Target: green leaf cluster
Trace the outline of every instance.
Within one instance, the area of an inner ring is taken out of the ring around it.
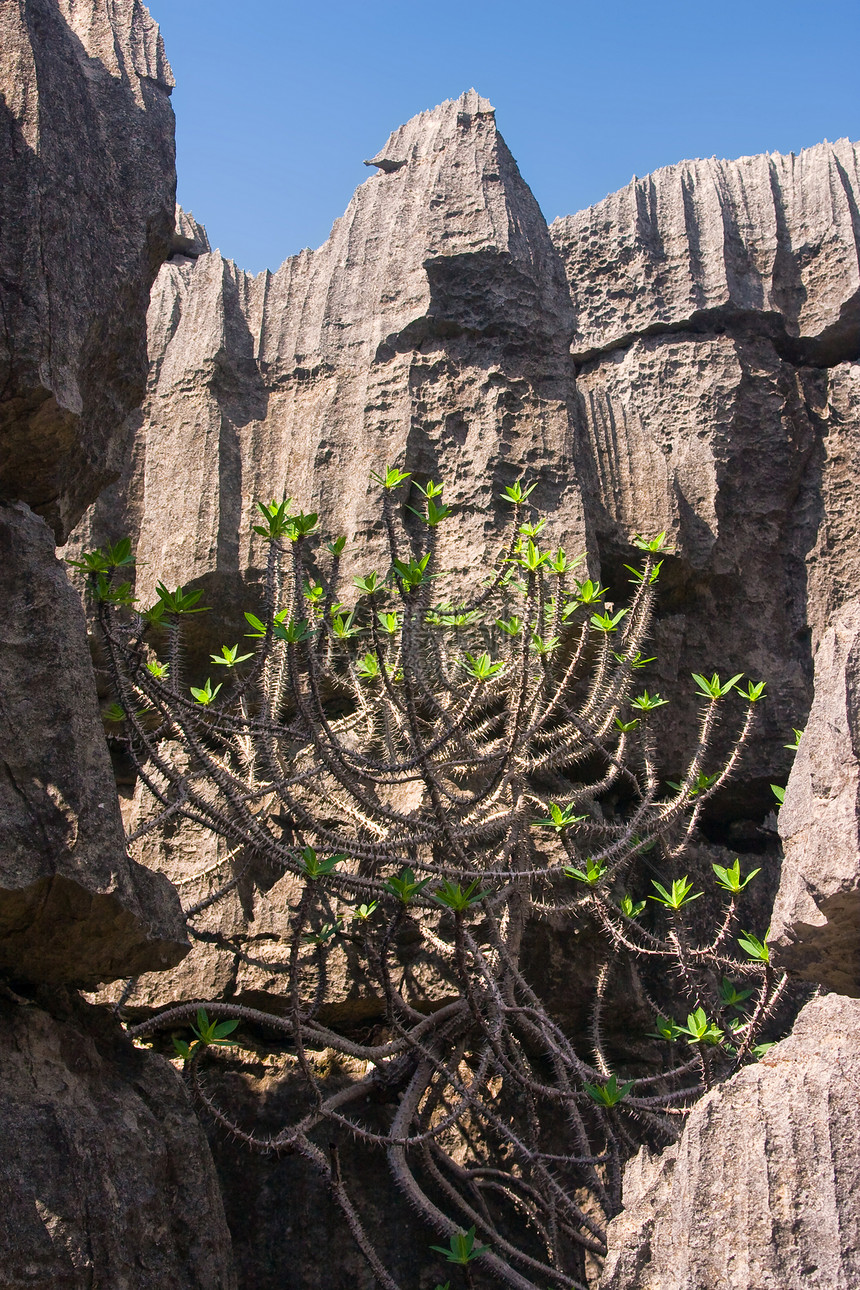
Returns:
[[[655,880],[651,881],[659,894],[648,897],[676,912],[693,901],[699,898],[705,893],[701,892],[693,893],[693,884],[686,875],[679,879],[673,880],[671,889],[667,890],[664,886]]]
[[[222,686],[219,684],[213,689],[211,683],[211,679],[207,678],[205,685],[203,688],[193,686],[189,687],[191,693],[196,702],[202,706],[209,706],[215,699]]]
[[[725,682],[721,682],[718,674],[714,673],[710,679],[700,674],[691,674],[697,686],[697,694],[712,701],[719,700],[734,690],[744,674],[737,674]]]
[[[524,503],[537,486],[536,482],[531,484],[524,488],[522,481],[517,481],[515,484],[505,487],[503,493],[499,494],[500,498],[518,507]]]
[[[459,660],[462,667],[478,682],[486,682],[498,675],[505,667],[504,661],[492,661],[489,654],[485,652],[477,655],[467,652],[463,659]]]
[[[480,883],[480,879],[474,879],[464,888],[459,884],[446,879],[440,887],[434,890],[431,894],[436,901],[457,913],[463,912],[469,908],[477,905],[491,893],[489,889],[478,890]]]
[[[392,491],[398,488],[407,480],[411,477],[411,473],[403,471],[396,467],[390,466],[381,472],[371,472],[371,479],[378,483],[387,491]]]
[[[636,697],[631,700],[631,706],[644,713],[648,713],[668,703],[668,700],[661,698],[658,694],[650,695],[646,688],[642,694]]]
[[[196,1024],[192,1024],[192,1030],[196,1038],[192,1045],[174,1036],[173,1041],[175,1052],[185,1060],[191,1060],[202,1048],[228,1046],[232,1043],[227,1037],[235,1031],[239,1024],[238,1020],[210,1021],[205,1008],[199,1008],[196,1015]]]
[[[584,1089],[591,1099],[598,1104],[606,1108],[612,1108],[626,1098],[633,1087],[634,1081],[618,1084],[617,1077],[614,1072],[604,1084],[584,1083]]]
[[[531,828],[552,827],[559,833],[566,827],[586,819],[587,815],[575,815],[575,805],[569,804],[563,807],[556,803],[552,802],[548,804],[549,816],[532,822]]]
[[[765,940],[760,940],[750,932],[744,931],[742,937],[738,938],[738,942],[743,950],[752,958],[766,964],[770,963],[770,951],[766,942],[768,933],[765,933]]]
[[[451,1263],[465,1266],[485,1253],[489,1251],[490,1247],[486,1245],[476,1245],[475,1240],[476,1229],[474,1225],[467,1231],[460,1231],[450,1237],[449,1247],[431,1246],[432,1250],[441,1254]]]
[[[158,599],[156,603],[148,612],[148,617],[153,620],[160,620],[166,615],[180,616],[195,613],[208,612],[207,608],[198,604],[203,594],[203,589],[197,589],[185,592],[181,585],[172,592],[163,583],[159,582],[156,587],[156,591]]]
[[[238,654],[239,647],[237,643],[232,648],[225,645],[221,646],[221,655],[211,654],[210,658],[213,663],[232,668],[254,656],[250,653],[241,655]]]
[[[432,879],[417,880],[413,871],[409,866],[402,870],[400,875],[392,878],[383,884],[384,888],[399,899],[405,906],[430,883]]]
[[[135,558],[131,551],[131,541],[126,537],[118,540],[115,544],[88,552],[82,552],[79,560],[67,558],[66,563],[87,573],[106,573],[116,568],[125,567],[135,564]]]
[[[742,879],[740,872],[740,861],[737,857],[731,867],[726,867],[715,864],[711,865],[717,880],[718,886],[734,894],[741,892],[756,875],[760,872],[760,868],[755,868]]]
[[[305,875],[312,880],[327,876],[335,870],[338,864],[346,859],[345,855],[338,853],[325,858],[320,858],[313,846],[307,845],[300,851],[300,858]]]
[[[592,887],[596,886],[607,872],[607,865],[604,860],[587,857],[585,871],[575,867],[565,867],[564,872],[565,876]]]

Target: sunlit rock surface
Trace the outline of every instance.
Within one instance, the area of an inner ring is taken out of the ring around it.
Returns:
[[[812,1001],[802,1010],[791,1035],[751,1066],[705,1096],[693,1110],[677,1144],[652,1158],[643,1150],[624,1170],[624,1211],[609,1225],[607,1259],[600,1290],[808,1290],[852,1290],[860,1281],[860,1213],[856,1201],[860,1172],[860,1104],[856,1095],[860,1073],[860,1001],[832,995]]]

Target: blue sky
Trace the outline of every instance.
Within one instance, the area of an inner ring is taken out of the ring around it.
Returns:
[[[860,2],[856,0],[781,0],[582,2],[487,0],[330,0],[314,6],[289,0],[147,0],[163,32],[174,71],[180,201],[207,225],[213,244],[248,270],[277,267],[286,256],[321,243],[367,171],[361,161],[378,151],[390,132],[409,117],[473,85],[496,106],[499,126],[548,220],[591,204],[639,175],[687,157],[797,151],[824,138],[860,137]]]

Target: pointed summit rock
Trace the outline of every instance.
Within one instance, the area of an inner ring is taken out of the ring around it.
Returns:
[[[447,481],[446,499],[457,505],[457,523],[438,530],[443,564],[479,581],[482,557],[495,549],[510,512],[498,498],[502,486],[526,475],[540,481],[540,505],[550,512],[552,535],[575,553],[586,548],[584,509],[573,458],[570,397],[570,301],[562,267],[539,208],[500,135],[490,103],[471,91],[402,125],[375,158],[406,163],[364,181],[323,247],[289,258],[276,273],[245,274],[217,251],[175,255],[158,276],[149,313],[150,386],[130,468],[122,483],[97,504],[77,538],[85,547],[131,530],[138,556],[138,594],[145,605],[153,598],[156,579],[184,585],[196,579],[216,613],[199,616],[197,650],[213,648],[256,604],[264,548],[250,533],[255,499],[290,495],[307,511],[318,511],[331,536],[346,533],[345,577],[387,562],[372,471],[396,461],[420,477]],[[232,893],[199,923],[228,937],[288,935],[289,879],[272,887]],[[197,942],[185,967],[172,977],[144,975],[128,1003],[140,1009],[188,991],[218,993],[233,970],[227,957],[210,945]],[[212,842],[186,831],[175,841],[147,840],[146,863],[170,875],[193,904],[211,878],[194,879]],[[277,998],[285,982],[257,950],[232,980],[234,997]],[[202,246],[206,231],[181,222],[180,234]],[[210,870],[226,862],[215,843]]]
[[[581,550],[585,540],[583,507],[573,462],[568,400],[572,314],[564,272],[539,208],[497,129],[492,105],[472,90],[412,119],[393,133],[374,161],[380,169],[360,186],[323,247],[291,257],[275,272],[247,275],[217,252],[175,256],[156,280],[149,314],[150,384],[133,463],[122,485],[95,508],[85,541],[134,525],[146,601],[158,577],[181,583],[204,578],[217,606],[235,615],[263,554],[249,538],[254,499],[288,494],[357,544],[356,558],[371,562],[380,536],[370,472],[394,459],[421,475],[444,479],[464,518],[445,561],[464,570],[485,554],[505,516],[497,492],[525,472],[543,479],[541,504],[561,516],[559,537]]]

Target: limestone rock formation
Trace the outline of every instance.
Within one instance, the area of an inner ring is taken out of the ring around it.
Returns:
[[[768,1287],[781,1290],[850,1290],[860,1282],[860,1213],[856,1201],[860,1169],[860,1104],[856,1095],[860,1076],[860,1001],[832,995],[811,1001],[801,1012],[792,1035],[703,1099],[692,1112],[677,1144],[652,1159],[643,1151],[624,1171],[624,1211],[609,1225],[609,1250],[600,1290],[745,1290]]]
[[[51,1000],[53,1015],[33,1003],[0,1000],[4,1041],[0,1055],[0,1284],[13,1290],[31,1287],[72,1290],[88,1285],[122,1290],[235,1290],[230,1240],[212,1160],[182,1080],[164,1058],[134,1048],[111,1019],[82,1005],[60,1006],[55,993]]]
[[[817,647],[835,614],[856,595],[858,584],[857,553],[860,547],[860,361],[842,363],[828,369],[806,370],[803,374],[805,398],[817,440],[812,463],[813,488],[808,490],[816,511],[816,535],[814,544],[807,554],[807,618],[812,636],[813,649]]]
[[[104,494],[74,538],[79,548],[131,533],[142,563],[137,592],[146,604],[157,580],[200,584],[217,612],[197,620],[200,662],[255,602],[262,553],[250,533],[254,499],[289,494],[349,536],[347,571],[374,567],[381,548],[369,471],[393,459],[445,480],[460,510],[443,555],[462,575],[499,539],[498,485],[524,472],[540,480],[539,502],[550,514],[549,538],[590,552],[617,594],[624,594],[634,533],[667,530],[672,551],[664,566],[655,635],[655,683],[673,702],[659,714],[659,747],[667,776],[680,765],[697,718],[691,671],[742,672],[768,681],[769,697],[714,841],[765,846],[760,824],[773,803],[769,784],[788,774],[791,727],[802,724],[811,699],[811,643],[850,587],[854,569],[855,428],[860,417],[856,362],[809,368],[860,349],[856,294],[857,231],[842,209],[860,201],[853,144],[822,145],[797,157],[680,164],[548,230],[496,128],[490,106],[473,92],[411,120],[391,136],[326,244],[253,279],[209,248],[203,227],[180,211],[173,257],[156,280],[149,316],[150,378],[146,403],[124,479]],[[238,887],[207,929],[233,938],[243,954],[276,931],[266,894],[241,895]],[[198,944],[182,978],[257,991],[266,968],[232,964]],[[187,905],[206,895],[205,884],[193,881],[200,840],[173,840],[171,857],[141,853],[181,883]]]
[[[572,321],[564,273],[540,211],[498,132],[490,104],[471,91],[396,130],[379,156],[405,163],[363,182],[324,246],[288,259],[277,272],[248,276],[217,252],[176,258],[161,271],[149,312],[150,385],[128,477],[98,503],[79,538],[84,545],[130,529],[145,567],[139,587],[145,601],[159,578],[178,583],[204,579],[208,602],[235,619],[259,570],[262,553],[249,534],[255,498],[289,495],[350,538],[349,561],[366,572],[380,552],[381,532],[370,471],[397,459],[423,476],[442,477],[461,509],[456,544],[444,557],[463,572],[495,545],[503,516],[499,487],[526,472],[542,477],[541,503],[555,513],[557,534],[579,551],[586,545],[584,510],[573,460],[568,343]]]
[[[157,269],[170,251],[175,191],[173,116],[169,98],[173,80],[157,26],[140,0],[16,0],[0,8],[0,227],[0,498],[24,500],[47,519],[61,542],[106,483],[119,474],[127,450],[127,415],[141,402],[146,376],[144,317],[149,290]]]
[[[201,254],[211,252],[211,246],[205,229],[202,224],[195,220],[191,212],[186,212],[180,207],[176,206],[174,233],[171,246],[172,256],[181,256],[196,258]]]
[[[22,503],[0,507],[0,672],[3,678],[0,727],[0,967],[29,980],[91,985],[144,970],[171,967],[187,952],[188,944],[177,896],[168,879],[128,859],[112,769],[99,712],[81,605],[53,551],[53,536],[45,523]]]
[[[498,487],[525,474],[539,480],[549,542],[587,550],[594,570],[623,592],[634,533],[668,531],[672,552],[663,566],[654,682],[674,699],[659,737],[665,772],[675,771],[694,723],[691,670],[741,672],[767,680],[771,697],[731,794],[751,847],[763,847],[762,819],[772,803],[769,782],[787,773],[791,727],[802,725],[812,696],[812,647],[856,586],[857,424],[860,421],[860,204],[857,146],[822,144],[798,156],[684,163],[642,181],[548,230],[499,133],[490,105],[473,92],[408,121],[370,162],[378,170],[358,190],[324,246],[253,278],[211,249],[203,226],[179,211],[170,261],[157,277],[149,312],[150,377],[143,411],[128,420],[135,439],[122,479],[100,499],[74,537],[75,547],[101,544],[129,532],[140,558],[137,591],[145,604],[157,580],[202,586],[215,612],[200,619],[197,659],[256,605],[262,553],[250,534],[255,500],[287,494],[347,534],[346,572],[365,572],[383,559],[370,470],[398,461],[422,478],[442,476],[461,523],[442,533],[443,561],[462,575],[495,548],[503,519]],[[715,1092],[692,1115],[679,1144],[656,1161],[631,1165],[604,1282],[612,1290],[855,1284],[858,1274],[856,1218],[847,1209],[857,1176],[858,1117],[849,1096],[860,1016],[851,1000],[821,999],[806,1010],[793,1037]],[[280,941],[289,935],[290,879],[244,868],[231,856],[184,825],[140,852],[180,887],[186,907],[206,899],[225,876],[239,879],[222,903],[210,906],[195,923],[200,939],[172,980],[146,973],[127,1000],[132,1008],[148,1009],[181,996],[218,996],[283,1008]],[[849,992],[847,977],[832,974],[854,869],[811,874],[791,833],[783,901],[789,928],[785,953],[811,941],[794,935],[819,897],[826,920],[814,972]],[[847,771],[828,782],[840,792],[823,806],[802,757],[814,757],[812,722],[796,775],[808,774],[802,818],[836,812],[848,856],[857,856],[847,661],[825,642],[820,661],[822,711],[837,712]],[[345,945],[340,1006],[359,1020],[366,1001]],[[282,1070],[246,1101],[270,1104],[287,1089]],[[238,1204],[247,1203],[244,1178],[233,1182]],[[213,946],[216,935],[234,946],[232,958]]]
[[[860,752],[860,600],[854,599],[837,614],[816,655],[815,698],[779,814],[779,827],[784,841],[785,861],[773,915],[772,936],[781,963],[802,978],[855,997],[860,997]]]
[[[462,573],[496,542],[499,530],[498,483],[523,472],[540,479],[539,504],[550,513],[549,538],[588,551],[621,596],[635,532],[667,530],[672,546],[658,608],[659,683],[679,696],[661,716],[666,773],[678,768],[695,707],[688,676],[693,669],[739,671],[768,678],[771,697],[734,793],[736,815],[763,816],[771,781],[788,773],[787,737],[812,700],[810,638],[839,601],[853,568],[849,535],[851,508],[838,501],[857,475],[838,462],[852,451],[857,399],[854,358],[860,351],[856,211],[860,200],[854,144],[820,145],[793,158],[775,156],[671,166],[581,214],[547,226],[496,129],[489,105],[472,92],[407,122],[372,161],[379,172],[361,186],[324,247],[291,258],[276,272],[249,277],[189,233],[154,287],[149,318],[150,384],[125,479],[103,497],[75,539],[86,546],[130,531],[145,565],[140,590],[146,601],[159,575],[176,584],[201,579],[222,620],[241,621],[241,608],[252,607],[261,556],[249,534],[254,498],[288,493],[354,539],[353,564],[370,568],[380,548],[368,474],[384,460],[407,460],[420,474],[443,474],[460,508],[455,549],[444,553]]]
[[[640,338],[696,324],[696,330],[710,330],[722,321],[745,322],[774,339],[795,362],[827,365],[856,355],[860,307],[857,195],[860,184],[860,147],[844,139],[832,144],[825,142],[795,155],[766,154],[729,161],[712,159],[681,162],[639,179],[590,208],[555,221],[550,232],[565,261],[576,319],[571,350],[581,359]]]
[[[842,597],[854,566],[852,544],[842,540],[851,521],[850,466],[858,416],[850,375],[860,348],[858,147],[845,140],[808,149],[796,157],[767,156],[679,163],[641,179],[584,212],[555,221],[549,231],[565,264],[575,317],[570,349],[576,366],[578,466],[591,502],[591,518],[604,568],[619,568],[633,530],[668,531],[676,553],[666,566],[656,643],[663,660],[663,681],[674,689],[698,664],[767,677],[771,699],[744,769],[753,814],[761,814],[767,780],[785,776],[784,744],[792,726],[802,724],[811,696],[811,639]],[[694,704],[681,696],[662,743],[670,749],[692,718]]]
[[[175,181],[171,77],[157,28],[139,0],[22,0],[0,10],[0,86],[4,127],[0,147],[0,314],[0,533],[3,586],[0,634],[4,694],[0,710],[0,963],[25,978],[86,984],[176,963],[188,949],[178,902],[168,881],[128,860],[79,604],[53,552],[53,538],[40,513],[61,539],[106,481],[118,473],[129,434],[124,421],[143,393],[146,296],[158,266],[170,249]]]
[[[582,365],[576,378],[578,464],[584,482],[604,578],[622,587],[633,534],[667,532],[670,551],[661,578],[654,646],[661,692],[671,696],[659,739],[664,766],[680,766],[684,742],[697,719],[690,672],[743,673],[768,682],[769,700],[743,764],[744,779],[762,785],[749,797],[752,814],[760,813],[767,781],[786,773],[785,737],[802,720],[810,700],[805,553],[815,540],[818,515],[815,502],[817,438],[799,371],[777,354],[770,338],[741,331],[698,333],[689,327],[666,335],[646,335]]]
[[[210,1156],[183,1085],[166,1061],[133,1049],[105,1014],[76,1005],[64,989],[174,965],[188,949],[178,896],[166,878],[129,860],[98,703],[81,604],[53,550],[108,480],[117,476],[127,449],[130,413],[142,398],[146,374],[145,311],[152,278],[171,248],[175,183],[171,79],[157,27],[139,0],[15,0],[0,5],[0,561],[0,1007],[3,1041],[0,1061],[0,1283],[8,1288],[108,1286],[123,1290],[168,1286],[234,1290],[230,1243]],[[197,235],[190,227],[181,249],[193,252]]]

